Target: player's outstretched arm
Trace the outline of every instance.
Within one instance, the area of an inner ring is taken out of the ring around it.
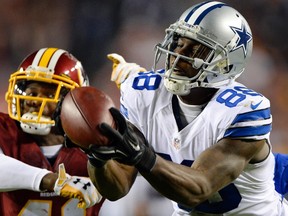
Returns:
[[[50,172],[52,171],[31,166],[20,161],[0,153],[0,168],[1,172],[0,179],[0,191],[2,192],[18,190],[24,189],[28,190],[37,191],[55,191],[59,195],[63,197],[70,198],[79,198],[79,207],[83,208],[87,208],[101,201],[102,196],[101,196],[92,183],[90,179],[86,177],[70,176],[66,174],[65,169],[63,164],[59,166],[59,174]]]
[[[234,140],[226,138],[221,140],[216,144],[202,153],[194,162],[191,167],[177,164],[155,155],[152,149],[147,146],[129,129],[116,131],[103,123],[102,128],[107,136],[117,140],[112,148],[106,151],[107,146],[99,148],[96,147],[91,149],[96,160],[102,160],[107,173],[115,166],[104,161],[109,157],[123,164],[130,164],[137,168],[145,179],[157,190],[166,197],[178,203],[188,207],[194,207],[198,205],[209,198],[218,191],[229,184],[239,176],[249,162],[261,161],[266,157],[269,151],[265,140],[257,141]],[[113,116],[116,122],[123,128],[121,117],[114,113]],[[142,154],[140,148],[145,149]]]
[[[119,89],[121,83],[123,83],[130,74],[146,71],[146,69],[142,67],[135,63],[130,63],[126,62],[124,58],[121,55],[114,53],[107,55],[108,59],[110,59],[113,63],[112,68],[111,81],[114,81]]]
[[[41,191],[45,190],[52,189],[56,179],[57,179],[57,175],[53,175],[50,171],[29,165],[22,162],[14,158],[7,156],[2,153],[0,153],[0,168],[1,172],[0,179],[0,192],[19,190],[23,189],[35,191]],[[0,151],[1,152],[1,148]],[[54,178],[54,182],[53,181]]]
[[[102,167],[97,167],[93,166],[89,160],[88,165],[88,171],[90,178],[100,193],[107,199],[111,201],[115,201],[123,197],[128,193],[134,182],[137,176],[138,171],[132,166],[126,165],[119,163],[115,160],[108,160]]]
[[[182,205],[192,208],[198,205],[204,201],[210,198],[221,189],[234,181],[244,169],[249,162],[258,162],[266,158],[269,153],[269,148],[265,141],[265,140],[256,141],[234,140],[226,138],[219,141],[218,143],[204,151],[199,156],[193,163],[191,167],[180,165],[164,159],[158,156],[155,165],[151,171],[152,172],[141,172],[142,176],[157,190],[166,197]]]

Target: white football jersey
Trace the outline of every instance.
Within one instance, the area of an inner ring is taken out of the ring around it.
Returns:
[[[121,111],[124,116],[142,131],[148,141],[153,147],[156,153],[166,159],[182,165],[191,166],[194,160],[206,149],[217,143],[221,139],[227,137],[245,139],[267,139],[269,143],[269,136],[271,129],[272,117],[270,113],[270,101],[262,95],[250,89],[239,83],[235,82],[228,86],[220,88],[203,110],[194,120],[182,129],[179,123],[179,107],[177,97],[166,90],[161,76],[152,72],[143,72],[130,76],[121,86]],[[193,209],[186,209],[173,201],[175,211],[173,215],[244,215],[275,216],[286,214],[281,212],[283,199],[275,190],[273,179],[275,162],[274,155],[271,153],[263,162],[255,164],[249,164],[236,180],[222,189],[208,200]]]

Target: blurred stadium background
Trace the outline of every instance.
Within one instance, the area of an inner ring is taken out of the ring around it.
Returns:
[[[74,54],[82,63],[90,78],[91,85],[107,92],[119,107],[119,93],[114,83],[110,82],[110,76],[112,64],[105,56],[113,52],[121,54],[128,62],[135,62],[148,69],[152,67],[155,44],[163,40],[165,28],[175,21],[183,11],[192,5],[201,1],[175,0],[108,0],[104,1],[96,0],[14,0],[0,0],[0,103],[0,111],[6,112],[5,94],[8,84],[9,75],[16,70],[23,58],[30,53],[42,47],[57,47],[65,49]],[[288,30],[287,26],[288,14],[288,2],[284,0],[256,0],[250,1],[222,0],[235,8],[246,17],[252,30],[254,38],[254,48],[251,60],[248,65],[246,70],[239,80],[250,88],[260,92],[270,99],[273,118],[273,127],[271,138],[274,152],[288,153],[288,124],[288,61],[287,57],[288,49]],[[131,199],[126,205],[137,207],[122,215],[131,216],[157,215],[157,213],[149,214],[149,208],[155,208],[144,199],[138,204],[139,199]],[[148,188],[145,192],[155,197],[155,192]],[[121,214],[117,209],[117,204],[114,203],[115,215],[120,216]],[[113,216],[113,212],[103,214]],[[139,196],[139,190],[135,194]],[[118,206],[122,206],[123,200]],[[151,199],[155,205],[156,201]]]

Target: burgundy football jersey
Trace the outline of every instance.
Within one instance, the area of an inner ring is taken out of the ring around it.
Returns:
[[[17,122],[13,120],[6,114],[0,113],[0,147],[3,151],[5,155],[12,157],[32,166],[44,168],[54,172],[58,169],[59,164],[64,163],[65,167],[67,173],[73,176],[88,176],[87,169],[87,157],[79,148],[67,148],[63,147],[59,152],[54,164],[51,166],[32,137],[24,132],[18,127]],[[53,192],[37,192],[26,190],[18,190],[16,191],[0,193],[0,215],[3,216],[29,215],[46,216],[80,216],[84,215],[89,216],[97,216],[102,205],[103,201],[86,210],[77,207],[78,199],[66,199],[57,195]]]

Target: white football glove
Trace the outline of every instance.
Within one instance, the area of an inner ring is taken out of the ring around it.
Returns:
[[[69,174],[66,174],[65,168],[63,163],[59,165],[59,171],[58,178],[56,182],[54,187],[54,191],[56,194],[66,198],[75,198],[79,199],[78,207],[81,208],[85,209],[90,207],[101,201],[102,197],[93,184],[89,178],[87,177],[70,176]]]
[[[127,63],[124,58],[121,55],[114,53],[107,55],[108,59],[112,60],[113,64],[112,68],[111,81],[114,81],[119,89],[120,86],[122,82],[123,83],[125,81],[129,74],[133,74],[135,73],[147,71],[146,69],[142,67],[135,63]]]

